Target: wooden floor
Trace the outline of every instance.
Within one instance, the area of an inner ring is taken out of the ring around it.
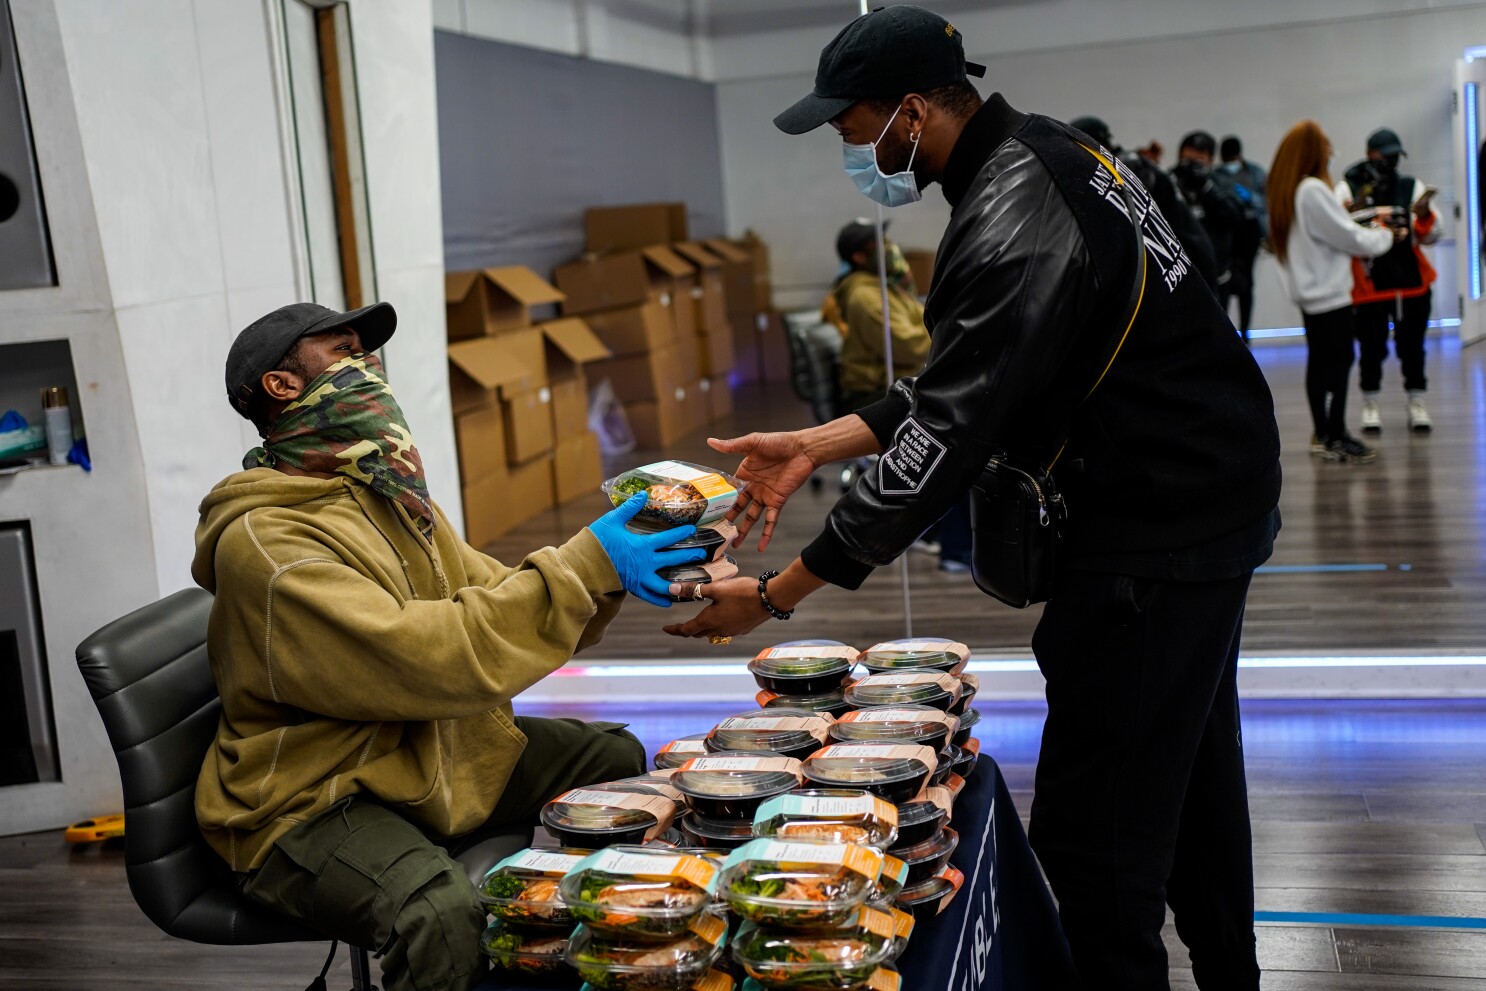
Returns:
[[[1261,573],[1252,586],[1243,638],[1248,652],[1304,650],[1417,653],[1482,648],[1486,626],[1481,604],[1486,595],[1486,343],[1463,350],[1451,335],[1428,340],[1429,402],[1436,426],[1432,434],[1412,435],[1406,428],[1396,360],[1385,365],[1384,432],[1374,441],[1382,455],[1374,465],[1323,464],[1309,455],[1310,424],[1303,391],[1305,348],[1292,343],[1255,348],[1275,395],[1284,446],[1283,530],[1269,567],[1286,569],[1333,565],[1382,565],[1373,571]],[[1012,610],[979,593],[967,576],[940,573],[932,556],[908,554],[915,635],[949,635],[979,649],[1026,650],[1041,609]],[[863,644],[900,635],[905,629],[899,565],[877,571],[855,594],[829,587],[809,598],[792,622],[791,631]],[[584,659],[695,656],[698,643],[664,637],[658,628],[693,610],[679,606],[663,613],[634,601]],[[746,574],[785,566],[817,532],[840,491],[824,470],[821,490],[802,489],[784,510],[775,543],[761,556],[751,544],[736,555]],[[561,542],[607,509],[606,500],[598,492],[538,518],[493,544],[488,550],[508,563],[547,543]],[[708,429],[716,436],[808,425],[806,410],[785,387],[739,391],[735,416]],[[736,466],[706,447],[704,432],[664,452],[633,451],[610,464],[612,472],[667,456],[731,469]],[[736,644],[733,652],[751,654],[778,631],[770,624]],[[1355,431],[1357,401],[1354,393],[1349,402]]]

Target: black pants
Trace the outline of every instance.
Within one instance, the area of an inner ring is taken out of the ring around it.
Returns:
[[[1360,305],[1356,308],[1355,329],[1360,348],[1358,365],[1361,391],[1376,392],[1381,388],[1383,362],[1388,353],[1389,328],[1391,324],[1394,341],[1394,350],[1401,363],[1405,390],[1422,391],[1427,389],[1424,342],[1432,301],[1432,291],[1427,291],[1421,296]]]
[[[1250,575],[1218,582],[1180,583],[1072,571],[1062,578],[1033,637],[1033,648],[1046,681],[1048,711],[1037,770],[1029,837],[1051,884],[1083,987],[1089,991],[1157,991],[1168,987],[1168,960],[1160,935],[1168,903],[1179,934],[1189,949],[1195,980],[1202,990],[1258,991],[1259,971],[1255,953],[1252,856],[1236,684],[1240,627]]]
[[[1349,306],[1324,313],[1303,315],[1308,352],[1305,382],[1315,435],[1322,443],[1346,435],[1345,408],[1349,373],[1354,357],[1354,313]]]
[[[1238,327],[1244,339],[1248,340],[1252,322],[1254,281],[1253,274],[1258,249],[1256,244],[1252,249],[1246,248],[1236,248],[1231,270],[1229,290],[1238,303],[1239,313]]]

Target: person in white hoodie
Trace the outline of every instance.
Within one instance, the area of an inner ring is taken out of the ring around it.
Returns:
[[[1327,165],[1333,153],[1332,144],[1315,121],[1304,120],[1293,126],[1280,143],[1270,170],[1268,189],[1270,233],[1290,296],[1302,311],[1308,350],[1306,389],[1314,426],[1311,452],[1324,460],[1360,463],[1376,461],[1376,451],[1351,436],[1345,428],[1345,408],[1349,374],[1354,358],[1354,318],[1352,306],[1352,257],[1378,258],[1390,250],[1401,232],[1387,226],[1388,217],[1381,213],[1366,227],[1354,221],[1336,198]]]

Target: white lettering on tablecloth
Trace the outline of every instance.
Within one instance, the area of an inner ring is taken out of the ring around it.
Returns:
[[[995,798],[993,794],[982,835],[976,862],[966,891],[961,893],[972,902],[967,909],[957,944],[947,988],[963,991],[978,991],[988,974],[989,962],[1000,920],[998,884],[995,868],[997,848],[995,829]],[[963,978],[957,985],[955,976],[959,973],[961,957],[965,950],[967,933],[970,938],[971,959],[966,962]],[[987,885],[977,891],[988,850],[991,862],[986,867]]]

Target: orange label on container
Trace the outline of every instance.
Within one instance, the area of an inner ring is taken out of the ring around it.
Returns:
[[[703,913],[688,927],[690,931],[705,941],[716,946],[727,932],[727,924],[721,917],[708,913]]]
[[[685,854],[666,854],[642,852],[627,852],[610,848],[591,855],[587,861],[587,868],[608,873],[650,877],[678,877],[701,889],[708,889],[717,873],[717,866],[702,858]]]
[[[755,840],[735,852],[735,856],[744,851],[751,860],[774,861],[787,864],[838,864],[875,881],[881,872],[883,854],[869,848],[847,843],[843,844],[806,843],[773,840]]]
[[[833,744],[817,752],[812,758],[817,760],[833,758],[862,758],[907,759],[915,760],[931,771],[937,766],[937,757],[934,750],[926,746],[909,744],[894,744],[885,746],[880,744]]]
[[[932,803],[942,809],[947,815],[951,815],[955,796],[950,790],[941,785],[928,787],[924,792],[921,799]]]
[[[947,865],[938,872],[936,876],[949,882],[952,889],[941,898],[936,914],[943,912],[954,899],[963,884],[964,878],[963,873],[952,866]]]
[[[855,661],[860,653],[854,648],[844,645],[794,646],[779,646],[767,648],[756,655],[756,659],[799,659],[840,658]]]
[[[897,972],[888,970],[884,968],[879,968],[873,974],[867,986],[870,991],[899,991],[901,984],[901,975]]]
[[[781,697],[777,693],[767,690],[760,690],[755,697],[756,704],[761,708],[767,708],[770,702],[771,702]]]
[[[950,793],[952,797],[957,798],[965,786],[965,779],[957,774],[951,773],[946,778],[942,786],[946,788]]]
[[[917,710],[910,710],[882,707],[849,712],[839,718],[840,723],[865,723],[898,722],[912,723],[935,722],[952,727],[957,725],[957,718],[937,709],[928,712]]]
[[[700,739],[677,739],[664,745],[659,752],[668,753],[705,753],[706,749],[704,741]]]
[[[960,679],[964,687],[974,691],[978,693],[980,686],[980,681],[977,675],[973,674],[961,674]]]
[[[774,757],[713,756],[691,758],[678,769],[684,771],[772,771],[789,772],[799,779],[801,762],[797,759],[785,757]]]
[[[938,651],[956,654],[962,661],[968,660],[970,653],[968,646],[960,642],[925,640],[900,640],[879,643],[867,649],[866,653],[881,651],[919,652]]]
[[[924,684],[936,684],[943,689],[957,696],[962,687],[959,678],[946,672],[928,671],[913,671],[895,674],[876,674],[868,676],[857,683],[858,687],[897,686]]]
[[[674,800],[662,794],[653,795],[638,793],[581,789],[572,789],[552,801],[575,805],[631,809],[649,812],[658,822],[646,831],[646,839],[653,839],[669,826],[675,815],[676,807]]]
[[[900,939],[906,939],[910,937],[913,931],[915,924],[914,916],[895,907],[892,911],[895,927],[895,936]]]
[[[978,756],[980,753],[980,742],[977,738],[971,737],[961,749],[967,750]]]
[[[791,730],[804,731],[823,742],[827,739],[830,725],[834,720],[825,715],[806,717],[786,716],[776,717],[729,717],[717,725],[717,730]]]
[[[864,906],[860,911],[858,919],[859,925],[866,931],[890,940],[895,937],[897,927],[894,919],[888,913]]]
[[[733,991],[734,981],[730,975],[718,970],[712,970],[692,984],[690,991]]]

